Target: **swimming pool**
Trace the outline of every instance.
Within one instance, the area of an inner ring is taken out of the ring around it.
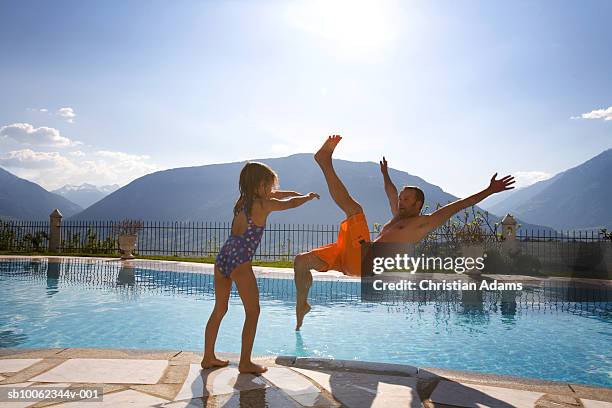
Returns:
[[[511,296],[463,294],[460,299],[449,301],[414,300],[405,302],[361,303],[358,283],[340,280],[315,281],[311,295],[312,312],[307,316],[301,332],[295,332],[293,280],[260,277],[261,314],[254,352],[258,354],[277,354],[387,362],[522,376],[612,387],[612,302],[593,298],[584,301],[547,294],[542,288],[528,288]],[[65,261],[49,264],[45,259],[0,261],[0,347],[32,348],[47,347],[88,347],[174,349],[201,351],[203,347],[203,329],[213,305],[212,276],[201,272],[172,272],[144,267],[122,267],[118,261]],[[239,298],[232,296],[229,311],[221,327],[218,340],[218,351],[239,352],[241,331],[244,314]]]

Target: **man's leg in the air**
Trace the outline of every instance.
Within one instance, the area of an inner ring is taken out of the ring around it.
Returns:
[[[333,168],[332,155],[335,148],[342,138],[338,135],[328,136],[328,138],[314,156],[315,160],[319,165],[325,177],[331,196],[334,201],[343,211],[347,218],[363,212],[361,205],[353,199]],[[312,274],[311,270],[327,270],[330,265],[312,252],[297,255],[294,262],[294,276],[296,287],[296,315],[297,319],[296,330],[301,327],[305,314],[310,311],[310,306],[307,302],[308,293],[312,283]]]
[[[334,201],[344,212],[347,218],[353,215],[364,212],[361,206],[357,201],[353,199],[344,185],[336,173],[333,166],[332,157],[334,150],[342,138],[338,135],[328,136],[328,138],[314,156],[315,160],[319,165],[325,177],[329,191]]]

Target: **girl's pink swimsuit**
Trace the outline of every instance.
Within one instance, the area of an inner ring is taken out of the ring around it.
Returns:
[[[219,270],[224,276],[229,277],[232,271],[239,265],[247,261],[251,261],[257,249],[262,237],[265,227],[256,225],[250,216],[245,205],[243,209],[247,217],[248,225],[246,231],[241,235],[230,235],[216,257],[215,264]]]

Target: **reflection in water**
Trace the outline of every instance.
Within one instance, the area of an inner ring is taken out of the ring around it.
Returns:
[[[501,308],[502,322],[509,324],[514,324],[517,311],[517,305],[516,298],[521,295],[516,291],[502,291]]]
[[[300,356],[307,355],[303,340],[302,335],[300,331],[295,331],[296,341],[295,345],[296,355]]]
[[[48,298],[51,298],[55,294],[59,292],[59,280],[61,267],[61,263],[54,259],[49,259],[47,270],[47,284],[46,289],[47,289],[46,293]]]
[[[373,302],[361,302],[361,287],[358,282],[338,280],[313,281],[309,300],[314,304],[343,304],[358,302],[364,307],[380,305],[391,308],[401,308],[407,314],[416,315],[420,313],[420,305],[433,305],[441,318],[454,314],[481,316],[500,312],[507,319],[515,318],[521,309],[546,309],[576,313],[594,313],[608,315],[612,312],[612,288],[575,281],[545,280],[525,283],[523,291],[435,291],[409,291],[398,294],[386,294]],[[137,268],[130,262],[49,258],[49,262],[43,259],[33,260],[29,259],[0,262],[0,272],[3,277],[17,277],[22,280],[46,280],[49,295],[57,293],[60,285],[113,289],[122,294],[148,292],[169,295],[179,294],[204,296],[207,300],[214,296],[214,280],[212,274],[199,272],[171,272],[155,269],[160,263],[148,268],[141,265]],[[268,278],[257,278],[260,293],[262,300],[295,302],[295,288],[292,280],[275,278],[271,272]],[[231,297],[239,297],[234,286]]]
[[[121,267],[121,268],[118,274],[117,281],[118,286],[124,285],[133,286],[136,280],[135,277],[135,271],[133,265],[125,265]]]

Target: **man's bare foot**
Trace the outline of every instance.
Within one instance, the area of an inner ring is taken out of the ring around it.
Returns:
[[[226,360],[222,360],[218,359],[215,357],[211,358],[205,358],[201,361],[201,365],[202,369],[207,369],[215,367],[224,367],[228,365],[230,361]]]
[[[331,163],[332,155],[337,145],[342,138],[340,135],[333,135],[328,137],[319,150],[315,153],[314,157],[316,162],[320,165],[327,164]]]
[[[297,304],[296,307],[296,314],[297,320],[296,327],[295,331],[299,331],[303,323],[304,316],[311,310],[311,306],[307,303],[302,303],[304,304]]]
[[[240,373],[244,373],[259,374],[263,373],[267,371],[267,367],[253,363],[254,362],[249,362],[244,364],[240,363],[238,367]]]

